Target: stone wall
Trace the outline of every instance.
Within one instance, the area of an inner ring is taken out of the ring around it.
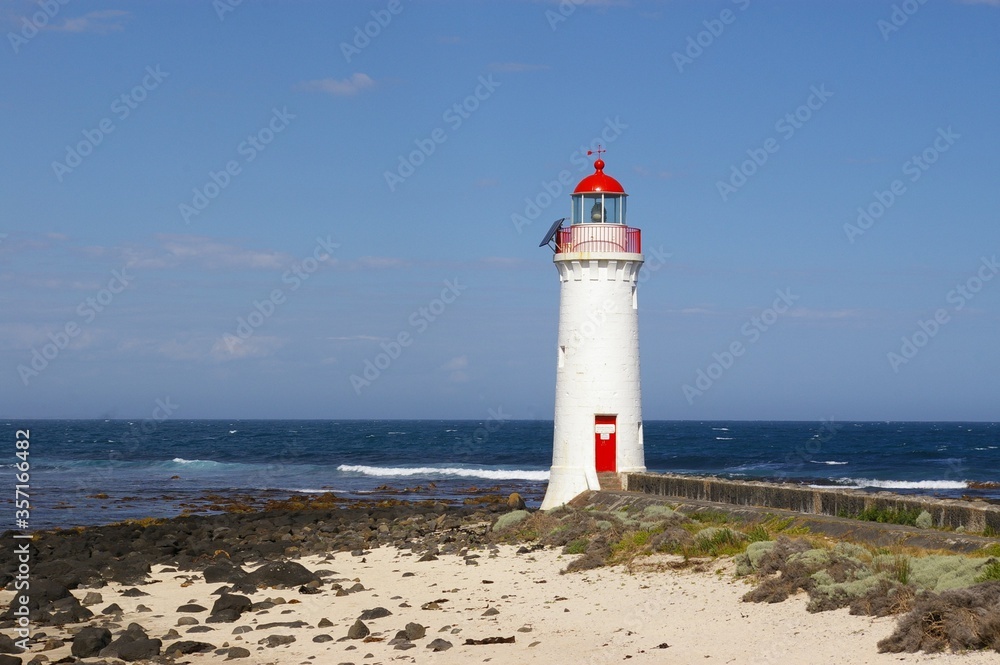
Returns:
[[[866,508],[926,511],[931,514],[935,527],[956,529],[960,527],[969,532],[1000,534],[1000,507],[983,502],[933,498],[920,496],[906,496],[885,492],[874,493],[847,489],[818,489],[789,484],[729,480],[707,477],[644,473],[625,473],[623,483],[623,490],[661,496],[694,499],[741,506],[753,506],[789,510],[809,514],[854,517]]]

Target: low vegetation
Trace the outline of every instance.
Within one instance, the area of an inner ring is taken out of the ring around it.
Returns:
[[[808,596],[808,612],[819,612],[848,607],[852,614],[876,616],[903,615],[896,632],[878,644],[885,652],[978,649],[1000,649],[1000,544],[993,544],[971,555],[930,553],[906,548],[877,548],[813,537],[806,529],[793,527],[791,519],[774,517],[746,524],[718,511],[695,511],[685,514],[666,506],[647,506],[610,511],[561,509],[544,513],[513,512],[500,518],[491,530],[494,541],[513,543],[535,542],[536,546],[559,547],[570,559],[563,574],[610,565],[632,566],[653,555],[675,555],[666,566],[676,568],[720,557],[733,557],[737,575],[753,587],[743,596],[746,602],[780,602],[799,592]],[[852,517],[884,523],[930,526],[932,521],[929,512],[872,508]]]

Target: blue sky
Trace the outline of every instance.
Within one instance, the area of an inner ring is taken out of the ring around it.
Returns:
[[[629,223],[642,229],[647,260],[639,299],[644,411],[646,419],[997,420],[1000,282],[997,184],[1000,1],[668,2],[654,0],[282,2],[38,2],[11,0],[0,7],[0,136],[0,285],[0,413],[7,417],[150,417],[164,399],[177,418],[487,418],[492,408],[516,418],[552,418],[559,283],[548,250],[537,246],[550,222],[569,213],[568,188],[593,170],[583,152],[604,142],[606,167],[629,191]]]

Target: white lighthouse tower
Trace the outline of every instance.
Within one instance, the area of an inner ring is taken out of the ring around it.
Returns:
[[[594,173],[582,179],[571,196],[572,204],[571,225],[564,227],[565,218],[556,222],[541,244],[552,247],[561,285],[558,334],[553,459],[548,487],[540,509],[547,510],[563,505],[584,491],[600,489],[602,480],[613,486],[622,472],[645,471],[639,363],[637,293],[638,274],[643,262],[640,230],[626,225],[626,194],[620,182],[604,173],[600,147]]]

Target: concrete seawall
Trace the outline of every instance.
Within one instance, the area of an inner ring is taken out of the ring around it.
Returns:
[[[729,480],[707,477],[644,473],[625,473],[623,480],[623,490],[680,499],[691,499],[742,506],[751,506],[780,509],[809,514],[852,517],[869,508],[926,511],[932,516],[934,527],[956,529],[961,527],[968,532],[1000,534],[1000,506],[979,502],[916,496],[906,496],[885,492],[872,493],[847,489],[817,489],[787,484]]]

